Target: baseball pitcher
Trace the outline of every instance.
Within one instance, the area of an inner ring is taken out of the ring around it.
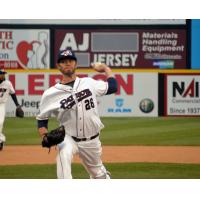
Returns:
[[[24,113],[21,107],[18,102],[15,92],[15,91],[11,82],[10,81],[5,79],[5,74],[8,73],[0,69],[0,150],[3,150],[3,147],[6,141],[6,138],[4,134],[2,133],[4,120],[5,118],[5,111],[6,103],[8,99],[8,98],[10,94],[16,106],[16,116],[19,117],[23,117],[24,115]]]
[[[110,178],[109,174],[102,162],[101,157],[102,150],[101,143],[99,138],[101,130],[104,126],[101,121],[98,113],[96,97],[111,94],[117,92],[117,81],[112,75],[112,71],[107,65],[100,63],[96,63],[92,64],[93,68],[98,72],[104,72],[107,77],[107,81],[95,80],[91,78],[78,78],[75,72],[77,67],[77,59],[74,53],[70,50],[64,50],[58,53],[57,67],[63,76],[61,82],[46,90],[42,96],[40,104],[40,111],[36,118],[38,121],[38,129],[39,133],[42,138],[42,146],[50,148],[53,145],[57,145],[57,177],[59,178],[72,179],[71,169],[71,165],[74,154],[78,154],[81,160],[83,165],[89,174],[90,178],[99,179],[106,179]],[[58,129],[48,132],[48,119],[52,114],[56,117],[60,124]],[[59,135],[59,136],[54,143],[52,135]]]

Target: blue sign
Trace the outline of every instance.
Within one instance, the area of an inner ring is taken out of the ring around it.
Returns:
[[[107,112],[110,113],[130,113],[133,111],[131,110],[133,109],[124,107],[124,99],[122,98],[118,98],[116,99],[115,100],[115,107],[113,108],[109,107],[111,108],[108,108]]]
[[[191,68],[194,69],[200,69],[200,19],[196,19],[192,20],[192,33],[191,50]]]

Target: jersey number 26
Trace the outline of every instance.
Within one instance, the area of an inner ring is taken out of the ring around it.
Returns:
[[[91,97],[90,99],[86,99],[84,102],[85,104],[85,108],[86,110],[90,110],[90,109],[95,107],[94,104],[93,100]]]

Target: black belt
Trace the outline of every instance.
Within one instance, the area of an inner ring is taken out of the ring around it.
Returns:
[[[99,133],[89,138],[79,138],[72,136],[72,138],[75,139],[73,140],[77,142],[86,141],[92,140],[99,136]]]

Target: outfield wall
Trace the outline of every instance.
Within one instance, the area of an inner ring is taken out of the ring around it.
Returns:
[[[75,52],[78,59],[78,66],[85,69],[90,67],[90,63],[96,61],[105,63],[112,68],[121,69],[190,69],[190,50],[191,45],[190,32],[191,34],[190,20],[164,20],[160,19],[154,20],[81,20],[50,20],[20,20],[4,20],[0,20],[0,68],[11,69],[22,69],[26,70],[35,69],[46,69],[55,68],[57,59],[58,52],[67,48],[71,48]]]
[[[195,71],[183,70],[172,71],[166,70],[117,70],[113,69],[113,73],[118,82],[118,90],[116,94],[98,98],[99,112],[100,116],[111,116],[115,117],[122,116],[139,116],[143,117],[154,116],[200,116],[200,104],[199,100],[200,90],[200,70]],[[17,70],[9,70],[7,77],[14,85],[20,104],[24,110],[27,117],[36,115],[39,110],[39,103],[42,95],[45,90],[61,80],[62,77],[58,70],[33,70],[23,71]],[[105,80],[106,78],[104,74],[97,73],[92,70],[82,70],[78,69],[77,73],[79,77],[91,77],[98,80],[98,79]],[[14,104],[10,97],[6,111],[6,116],[14,116],[15,110]]]
[[[118,82],[118,89],[117,93],[113,95],[105,96],[98,98],[99,114],[102,116],[158,116],[158,90],[155,88],[158,88],[158,77],[156,72],[149,73],[137,72],[136,73],[122,72],[114,72],[114,75]],[[40,100],[44,90],[50,87],[60,80],[62,76],[57,70],[41,71],[36,70],[31,72],[19,72],[13,73],[13,71],[8,74],[8,78],[13,84],[15,88],[20,104],[24,110],[26,116],[34,116],[38,113],[39,105]],[[88,72],[83,71],[78,73],[78,77],[91,77],[97,80],[99,79],[106,80],[106,76],[102,74],[96,73],[94,71]],[[14,112],[15,108],[14,104],[10,98],[8,104],[6,111],[6,116],[14,116]],[[148,111],[147,104],[149,101],[151,104],[151,110]]]
[[[96,61],[105,63],[111,67],[114,71],[115,76],[119,83],[118,93],[107,97],[98,98],[100,116],[200,116],[199,95],[199,70],[200,66],[199,57],[199,44],[200,20],[182,19],[164,19],[108,20],[5,20],[0,19],[0,67],[9,72],[9,77],[16,89],[20,103],[25,110],[25,116],[34,116],[38,113],[39,102],[43,91],[52,85],[62,77],[55,69],[57,56],[58,51],[66,48],[70,48],[75,52],[78,59],[79,76],[90,76],[96,79],[105,79],[105,76],[95,74],[90,68],[90,63]],[[9,99],[6,116],[14,116],[14,107],[13,102]]]

